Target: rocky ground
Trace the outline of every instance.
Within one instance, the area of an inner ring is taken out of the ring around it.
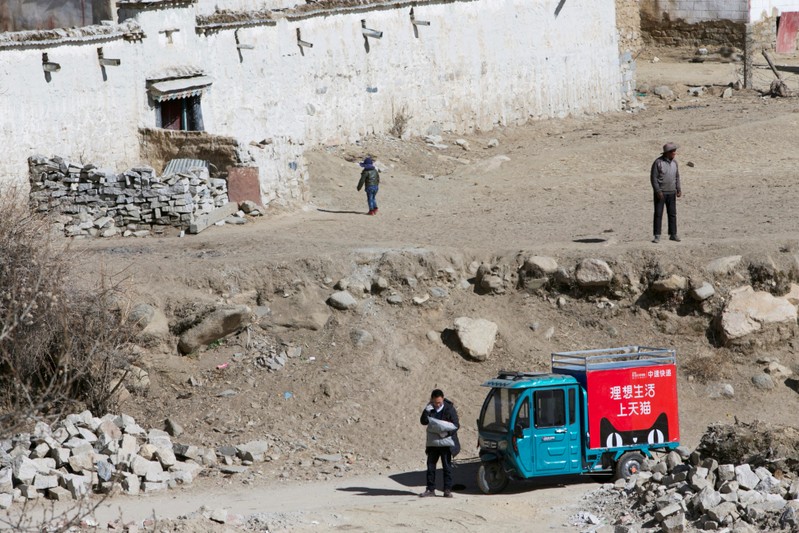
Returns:
[[[87,261],[78,270],[88,277],[110,271],[130,289],[130,306],[148,327],[140,334],[139,362],[121,409],[145,429],[164,430],[167,417],[183,430],[171,442],[203,451],[229,447],[188,484],[142,496],[117,496],[102,505],[126,508],[139,523],[151,513],[166,530],[438,529],[446,525],[474,532],[529,519],[555,530],[595,529],[617,519],[640,489],[570,481],[516,486],[505,496],[479,496],[472,478],[477,415],[486,390],[479,385],[501,369],[546,370],[550,352],[632,344],[672,347],[678,352],[681,440],[690,452],[712,424],[754,423],[791,425],[799,404],[793,372],[799,370],[795,285],[799,279],[799,237],[795,213],[799,192],[794,182],[797,158],[791,139],[797,124],[797,99],[763,97],[758,91],[723,90],[737,79],[738,64],[720,56],[695,64],[679,53],[646,52],[638,60],[642,107],[632,112],[540,122],[460,136],[431,130],[429,138],[370,137],[357,146],[328,147],[309,154],[312,204],[299,213],[271,213],[242,226],[214,227],[192,237],[120,238],[76,241]],[[419,503],[424,435],[417,418],[431,390],[440,386],[457,405],[463,422],[460,489],[451,509]],[[682,242],[650,243],[651,201],[647,170],[665,141],[678,142],[684,194],[678,205]],[[657,527],[677,513],[697,528],[711,500],[656,519],[653,503],[672,489],[667,487],[622,521],[625,527]],[[355,191],[359,170],[355,162],[369,153],[382,169],[378,216],[366,216],[365,197]],[[458,346],[456,320],[463,317],[495,324],[497,333],[478,351]],[[198,349],[195,345],[215,328],[204,319],[222,312],[237,316],[235,332]],[[721,475],[688,457],[680,492],[685,501],[700,467],[721,480]],[[262,457],[245,459],[234,447],[255,442],[266,443]],[[763,68],[758,70],[758,87],[765,91],[770,81]],[[721,527],[743,521],[738,518],[711,520]],[[738,466],[736,457],[716,462]]]

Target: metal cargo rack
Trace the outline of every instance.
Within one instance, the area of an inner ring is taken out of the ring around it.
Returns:
[[[496,379],[515,381],[547,375],[547,373],[541,372],[525,372],[504,370],[500,370],[497,375]]]
[[[672,364],[676,364],[676,354],[674,349],[639,346],[624,346],[624,347],[563,352],[556,352],[551,354],[552,371],[560,370],[570,372],[587,372],[593,370],[604,370],[642,367]]]

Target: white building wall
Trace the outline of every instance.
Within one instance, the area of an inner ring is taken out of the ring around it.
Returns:
[[[197,0],[197,13],[204,15],[209,15],[220,9],[232,11],[252,11],[264,9],[281,9],[294,7],[299,4],[304,4],[306,0]]]
[[[1,142],[6,149],[0,160],[0,183],[27,182],[26,158],[35,153],[54,154],[120,169],[139,164],[138,127],[155,127],[155,110],[149,106],[144,82],[171,67],[199,67],[216,80],[202,99],[205,128],[209,133],[236,137],[260,167],[265,200],[292,201],[302,195],[295,181],[303,171],[302,150],[316,144],[352,141],[366,134],[387,132],[395,113],[404,109],[409,118],[408,133],[425,134],[431,129],[458,132],[536,119],[618,110],[621,104],[621,83],[614,0],[570,0],[555,18],[556,0],[481,0],[415,6],[416,19],[431,21],[431,26],[420,26],[415,38],[408,7],[282,20],[275,25],[239,29],[238,40],[255,48],[238,52],[233,29],[200,36],[195,30],[195,9],[162,9],[140,13],[138,20],[147,37],[141,43],[116,42],[104,44],[105,56],[121,58],[122,66],[106,68],[107,80],[102,79],[94,44],[0,52],[0,71],[3,75],[0,82]],[[41,68],[42,50],[63,66],[47,84]],[[382,39],[370,38],[368,54],[361,31],[361,18],[371,28],[384,32]],[[296,39],[296,28],[313,46],[302,54]],[[178,28],[170,43],[162,30]],[[249,144],[269,140],[259,148]]]
[[[12,182],[27,185],[26,158],[38,152],[68,156],[78,161],[93,162],[112,167],[121,162],[136,161],[138,154],[137,127],[144,98],[143,83],[137,78],[135,65],[139,62],[136,46],[121,41],[44,49],[31,48],[0,51],[0,144],[3,148],[0,158],[0,185]],[[101,45],[107,58],[121,58],[123,66],[106,68],[107,80],[103,78],[96,51]],[[42,52],[47,52],[50,61],[61,65],[60,71],[51,73],[49,83],[42,68]]]
[[[717,20],[730,20],[736,22],[747,22],[749,15],[749,0],[642,0],[642,11],[650,13],[659,18],[663,13],[667,13],[671,20],[681,19],[690,24],[701,22]],[[763,0],[750,0],[753,2]]]
[[[750,4],[750,21],[757,22],[772,17],[781,15],[782,12],[794,12],[799,11],[799,0],[749,0]]]
[[[694,23],[718,20],[730,20],[736,22],[758,22],[770,17],[778,16],[784,11],[799,11],[799,0],[642,0],[642,11],[658,16],[666,12],[671,20],[682,19],[689,23]]]

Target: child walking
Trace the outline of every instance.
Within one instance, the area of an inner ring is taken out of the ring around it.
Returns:
[[[376,195],[378,191],[380,179],[379,173],[375,167],[371,157],[366,157],[359,165],[363,168],[357,188],[359,192],[365,184],[365,188],[369,210],[367,215],[376,215],[378,211],[376,200]]]

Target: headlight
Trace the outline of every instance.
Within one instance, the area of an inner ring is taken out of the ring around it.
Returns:
[[[478,443],[480,448],[483,449],[496,449],[497,447],[497,441],[487,440],[482,437],[478,437]]]
[[[508,444],[508,442],[503,440],[498,443],[498,447],[500,451],[504,451],[507,450]]]

